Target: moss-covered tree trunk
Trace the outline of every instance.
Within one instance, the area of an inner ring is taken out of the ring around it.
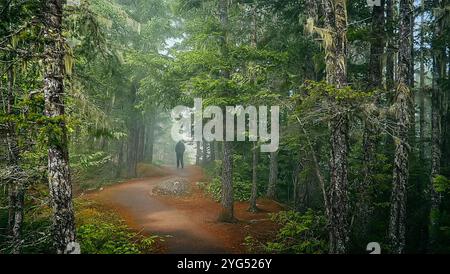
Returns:
[[[330,163],[330,184],[328,196],[329,202],[328,214],[329,228],[329,252],[335,254],[346,253],[349,234],[348,211],[348,138],[349,122],[345,106],[340,102],[335,102],[334,112],[329,123],[331,152]],[[347,85],[347,12],[345,0],[324,0],[325,20],[325,26],[330,36],[331,42],[326,49],[326,60],[327,82],[338,89],[343,88]]]
[[[14,116],[16,113],[15,105],[17,95],[15,89],[15,69],[14,64],[17,62],[15,53],[6,54],[6,78],[7,82],[6,93],[6,98],[3,97],[3,89],[2,83],[3,79],[0,79],[0,92],[2,95],[2,103],[7,116],[10,118],[6,123],[6,135],[5,142],[7,146],[6,149],[7,166],[12,175],[7,181],[8,201],[8,215],[7,234],[11,243],[11,253],[16,254],[20,253],[22,241],[22,226],[24,215],[24,207],[25,185],[23,175],[23,171],[20,164],[20,156],[19,137],[17,133],[17,124]],[[9,32],[12,32],[11,16],[11,9],[12,3],[6,3],[4,8],[5,18],[4,26],[7,26]]]
[[[382,58],[384,53],[385,43],[385,1],[381,0],[381,6],[374,6],[372,12],[372,21],[371,25],[370,46],[371,44],[370,51],[369,64],[368,85],[369,89],[374,89],[382,87],[383,73],[383,63]]]
[[[394,64],[396,49],[396,42],[395,44],[396,39],[394,33],[396,26],[396,20],[395,11],[397,0],[386,0],[386,22],[387,38],[386,61],[386,87],[388,91],[393,91],[395,83],[395,64]]]
[[[22,233],[21,233],[24,214],[24,204],[25,188],[22,176],[22,170],[19,162],[20,158],[19,145],[19,140],[16,131],[16,124],[13,119],[12,121],[8,122],[7,140],[8,160],[8,165],[15,178],[11,178],[8,187],[8,232],[11,239],[12,246],[11,253],[16,254],[20,253],[22,241]],[[14,75],[13,66],[11,65],[7,72],[8,87],[7,88],[7,114],[12,116],[14,113],[15,96],[14,91]]]
[[[366,111],[369,116],[364,122],[363,147],[363,162],[362,179],[358,188],[357,219],[357,227],[359,236],[365,237],[368,227],[369,218],[371,207],[371,195],[370,191],[372,184],[373,172],[373,168],[375,164],[375,156],[377,141],[378,131],[377,126],[373,121],[374,112],[370,107]],[[371,46],[370,53],[368,79],[368,91],[382,88],[382,76],[383,70],[382,59],[384,52],[385,38],[384,27],[385,23],[384,8],[385,1],[381,0],[381,6],[374,6],[372,12],[372,27],[370,40]]]
[[[425,98],[427,94],[425,79],[425,72],[426,74],[425,67],[426,63],[425,54],[426,49],[425,46],[426,41],[425,40],[425,32],[426,34],[425,28],[426,28],[424,19],[425,13],[425,1],[423,0],[421,2],[421,11],[422,15],[421,19],[420,36],[420,54],[419,83],[420,87],[419,106],[419,127],[420,131],[419,140],[419,158],[422,163],[425,163],[426,159],[425,160],[426,127]]]
[[[409,133],[411,126],[411,108],[412,98],[409,86],[411,69],[411,45],[413,37],[411,31],[413,5],[412,0],[400,0],[400,22],[398,39],[402,41],[399,46],[399,52],[396,93],[395,96],[395,117],[396,121],[395,138],[395,149],[393,179],[393,186],[391,198],[391,204],[389,228],[389,238],[391,246],[391,252],[400,254],[404,252],[405,242],[406,201],[407,195],[407,190],[406,188],[409,176],[409,154],[410,150],[409,143]]]
[[[432,128],[431,133],[431,173],[429,187],[429,198],[431,206],[429,216],[429,246],[430,250],[436,244],[439,224],[438,223],[440,199],[440,195],[436,190],[433,182],[436,176],[440,175],[441,170],[442,150],[442,115],[443,95],[442,86],[446,76],[447,67],[445,59],[446,57],[446,50],[442,43],[445,19],[445,15],[444,10],[448,1],[442,0],[435,1],[435,17],[433,49],[433,83],[431,109],[431,124]]]
[[[61,254],[66,252],[67,245],[75,241],[75,227],[74,212],[72,202],[72,187],[70,175],[67,131],[65,119],[64,90],[64,39],[62,35],[62,26],[63,6],[66,1],[60,0],[49,0],[45,2],[44,9],[45,13],[43,18],[45,26],[43,30],[45,42],[44,51],[44,64],[45,68],[44,79],[45,113],[50,122],[48,126],[50,132],[48,154],[48,175],[50,195],[50,200],[53,211],[53,233],[54,243],[57,253]]]

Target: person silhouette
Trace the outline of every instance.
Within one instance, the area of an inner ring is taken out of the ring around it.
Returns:
[[[179,141],[176,145],[175,149],[177,161],[177,168],[180,168],[180,165],[183,170],[184,168],[184,163],[183,159],[185,150],[185,146],[183,141]]]

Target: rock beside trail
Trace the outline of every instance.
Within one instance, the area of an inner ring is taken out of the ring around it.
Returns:
[[[179,196],[184,196],[189,194],[190,192],[190,186],[189,182],[185,179],[176,177],[177,178],[171,178],[158,184],[158,185],[153,188],[153,193],[158,195]]]

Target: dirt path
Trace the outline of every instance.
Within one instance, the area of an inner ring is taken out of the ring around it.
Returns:
[[[273,224],[267,221],[267,213],[280,210],[279,206],[272,204],[259,205],[265,210],[257,214],[250,214],[245,211],[245,205],[236,204],[236,213],[240,221],[235,224],[223,224],[216,221],[220,209],[219,204],[208,198],[200,192],[194,184],[203,178],[200,168],[195,167],[189,167],[181,171],[167,167],[168,176],[139,179],[112,186],[91,195],[92,198],[116,210],[125,219],[129,226],[145,234],[168,236],[165,240],[165,253],[184,254],[195,253],[240,253],[245,250],[241,243],[250,230],[257,233],[258,231],[269,232],[274,230]],[[155,196],[151,190],[159,183],[174,176],[183,177],[192,183],[193,194],[188,197],[180,198]],[[257,224],[258,229],[252,229]]]

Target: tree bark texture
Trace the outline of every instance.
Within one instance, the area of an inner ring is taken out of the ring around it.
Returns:
[[[376,126],[371,119],[374,114],[369,108],[368,112],[369,118],[364,121],[363,148],[363,177],[359,186],[358,193],[358,200],[356,209],[358,213],[357,222],[358,229],[360,236],[366,235],[368,227],[371,205],[371,195],[370,191],[372,186],[373,171],[375,163],[375,159],[378,131]],[[374,6],[372,12],[371,48],[369,64],[368,85],[368,90],[378,89],[382,89],[382,76],[383,70],[382,59],[384,52],[384,34],[384,23],[385,19],[384,14],[384,10],[385,1],[381,0],[381,6]]]
[[[396,23],[395,9],[398,0],[386,0],[386,22],[387,26],[386,28],[388,36],[387,36],[386,63],[386,87],[388,91],[393,91],[395,83],[395,65],[394,60],[395,62],[396,45],[395,41],[396,41],[395,35]]]
[[[255,142],[252,149],[252,184],[251,195],[249,203],[249,211],[252,212],[257,212],[258,210],[257,205],[257,201],[258,189],[257,180],[258,180],[257,176],[258,156],[259,158],[258,151],[258,147]]]
[[[51,132],[49,137],[48,160],[48,176],[50,195],[50,201],[53,211],[53,233],[54,243],[57,253],[66,253],[66,248],[68,244],[75,241],[75,227],[74,212],[72,202],[72,189],[69,166],[69,160],[67,130],[65,122],[64,95],[64,39],[62,35],[62,22],[63,6],[66,1],[60,0],[49,0],[45,2],[44,30],[44,37],[46,41],[44,48],[44,64],[45,68],[44,79],[45,113],[50,122]]]
[[[271,199],[276,199],[276,192],[278,176],[278,152],[273,152],[271,153],[270,154],[269,175],[269,181],[267,191],[267,197]]]
[[[333,254],[339,254],[346,253],[349,235],[348,212],[348,133],[349,122],[347,114],[344,106],[339,102],[335,102],[335,110],[329,123],[331,151],[330,164],[330,182],[328,199],[329,199],[328,217],[329,227],[329,252]],[[331,85],[338,89],[343,88],[347,85],[347,12],[345,0],[324,0],[325,18],[325,27],[331,37],[331,41],[326,49],[326,58],[327,82]]]
[[[234,222],[234,205],[233,182],[233,151],[231,142],[224,141],[223,144],[222,178],[222,198],[221,200],[222,210],[218,219],[223,222]],[[229,0],[219,0],[218,5],[218,9],[219,19],[222,30],[222,34],[220,38],[221,52],[222,57],[225,61],[229,56],[228,44],[229,20],[228,16]],[[225,69],[221,72],[221,76],[226,80],[230,78],[230,72]],[[224,121],[224,128],[226,128],[225,123],[225,118]]]
[[[391,246],[391,252],[399,254],[404,253],[405,241],[405,226],[407,189],[406,189],[409,176],[409,154],[410,150],[409,139],[409,133],[411,126],[411,116],[412,98],[409,86],[410,80],[411,49],[412,37],[411,29],[413,5],[412,0],[400,0],[400,17],[399,38],[402,42],[399,47],[399,56],[397,77],[398,75],[395,100],[395,117],[396,121],[394,166],[393,175],[393,186],[391,198],[391,204],[389,230],[389,238]]]
[[[8,150],[8,162],[9,168],[13,169],[17,178],[9,182],[8,189],[8,195],[9,199],[8,204],[8,230],[12,245],[11,253],[15,254],[19,254],[21,250],[22,238],[22,226],[24,215],[24,207],[25,185],[21,177],[22,170],[19,162],[20,158],[19,143],[18,137],[16,131],[16,125],[14,121],[10,121],[8,124],[7,140]],[[14,76],[13,67],[11,66],[7,72],[8,87],[7,88],[7,115],[14,115],[14,103],[15,99],[14,88]]]
[[[432,128],[431,133],[431,173],[429,187],[429,198],[431,207],[429,217],[429,249],[432,249],[435,244],[436,244],[439,227],[438,221],[440,201],[441,199],[440,195],[436,190],[434,184],[434,180],[441,172],[442,150],[442,120],[443,116],[442,114],[444,97],[442,85],[447,76],[446,49],[442,44],[445,16],[449,12],[444,10],[448,1],[442,0],[437,0],[435,3],[436,12],[435,13],[434,38],[433,45],[433,80],[431,108],[431,124]]]

